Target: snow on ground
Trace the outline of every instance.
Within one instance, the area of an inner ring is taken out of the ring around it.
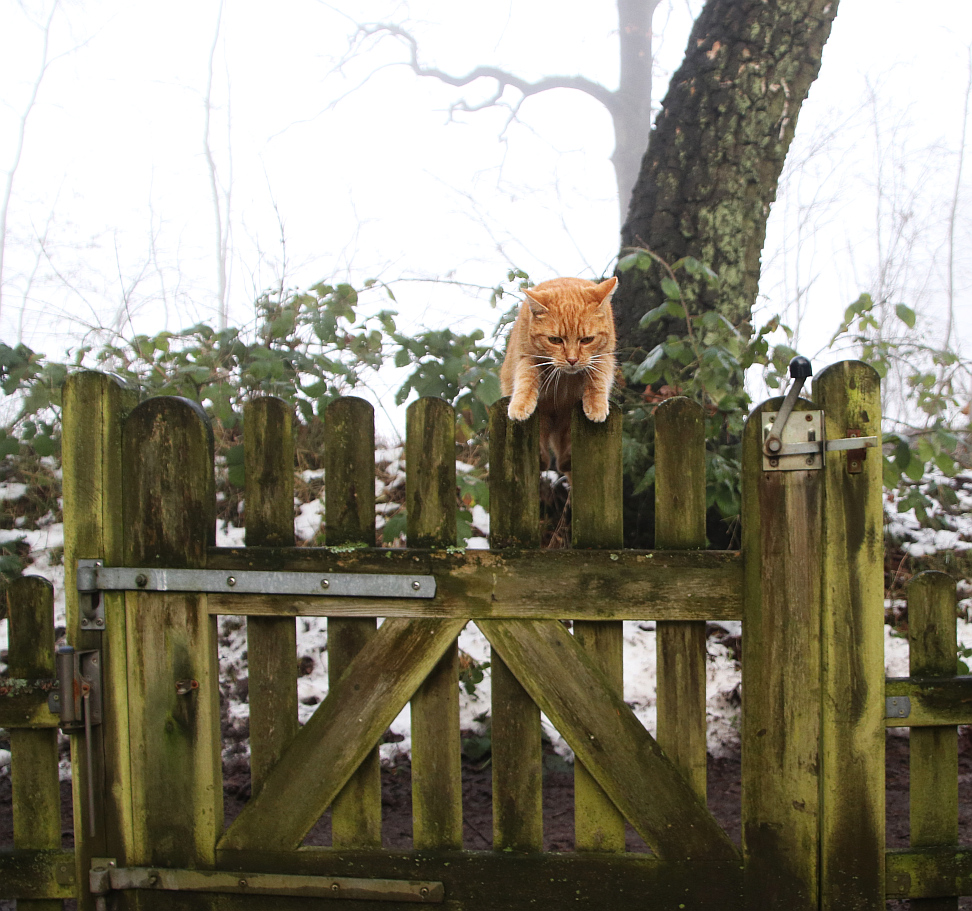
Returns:
[[[953,478],[949,478],[937,469],[933,469],[917,484],[924,491],[936,486],[946,488],[954,492],[956,501],[952,506],[946,507],[935,501],[927,511],[933,525],[941,526],[936,528],[920,522],[913,508],[899,513],[898,506],[903,497],[900,490],[886,492],[886,533],[901,544],[901,549],[910,556],[918,557],[945,551],[963,551],[972,547],[972,475],[960,474]]]

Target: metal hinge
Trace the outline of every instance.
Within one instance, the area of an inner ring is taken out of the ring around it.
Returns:
[[[67,734],[79,734],[84,732],[87,763],[87,788],[90,835],[95,836],[95,806],[94,797],[92,727],[102,723],[103,713],[103,701],[101,663],[101,653],[97,650],[76,651],[70,644],[58,648],[55,656],[58,679],[58,690],[49,694],[48,707],[52,713],[60,715],[60,729]]]
[[[99,560],[78,560],[77,581],[79,594],[94,595],[107,591],[187,592],[286,595],[308,597],[343,597],[432,599],[436,592],[436,581],[432,575],[419,575],[348,573],[237,571],[190,569],[107,567]],[[97,628],[104,629],[104,618],[94,615]]]
[[[779,412],[765,412],[762,416],[763,456],[763,471],[815,470],[823,467],[826,452],[848,451],[848,472],[859,473],[867,448],[879,446],[878,436],[861,436],[859,431],[849,431],[848,438],[827,440],[825,434],[825,420],[822,411],[793,411],[806,379],[813,375],[809,359],[797,356],[790,363],[789,370],[792,381]]]
[[[89,891],[99,899],[99,909],[104,903],[104,897],[113,890],[142,890],[276,896],[421,903],[440,903],[444,901],[445,889],[442,882],[281,874],[193,870],[156,867],[118,867],[113,858],[93,858],[89,878]]]

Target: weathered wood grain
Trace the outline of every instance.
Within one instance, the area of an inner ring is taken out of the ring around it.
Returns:
[[[271,546],[290,547],[294,545],[293,501],[294,497],[294,459],[293,416],[290,406],[278,397],[260,397],[244,404],[244,465],[245,541],[247,546]],[[296,623],[291,617],[252,617],[247,620],[247,651],[251,793],[258,793],[268,773],[298,730],[296,674]]]
[[[605,422],[595,423],[587,420],[579,403],[572,414],[571,434],[572,456],[571,516],[572,545],[573,549],[608,549],[623,547],[623,533],[621,438],[621,416],[618,408],[613,405]],[[582,762],[574,761],[575,847],[581,851],[623,852],[625,847],[624,817]],[[616,620],[602,621],[578,620],[573,623],[574,636],[619,695],[623,695],[622,624]]]
[[[459,660],[457,644],[453,641],[411,699],[413,843],[416,848],[462,848],[462,796],[458,685]],[[440,398],[421,398],[408,407],[406,418],[406,457],[407,541],[414,546],[447,548],[456,545],[455,415],[453,408]]]
[[[823,572],[821,640],[821,911],[883,911],[885,903],[884,619],[882,461],[880,450],[871,450],[862,460],[859,453],[830,452],[823,471]],[[824,413],[827,438],[834,439],[852,435],[881,435],[880,378],[872,367],[858,361],[847,361],[825,368],[813,383],[814,399]]]
[[[543,844],[542,791],[542,731],[539,709],[496,651],[491,649],[491,744],[493,827],[493,846],[495,850],[541,851]],[[536,416],[525,422],[512,421],[507,416],[508,398],[501,398],[490,410],[489,442],[490,546],[497,550],[512,547],[538,548],[540,544],[539,515],[539,422]]]
[[[205,594],[133,593],[126,594],[134,846],[129,862],[138,866],[155,864],[204,868],[213,864],[215,844],[223,823],[217,640],[215,618],[207,613]],[[124,468],[122,477],[126,537],[125,556],[128,565],[203,567],[215,533],[215,509],[212,430],[199,405],[173,396],[146,400],[133,411],[125,423],[123,440]],[[139,909],[207,909],[213,907],[213,898],[199,895],[179,897],[139,894]]]
[[[445,617],[475,619],[530,617],[538,619],[741,619],[743,568],[739,552],[691,552],[614,550],[444,551],[375,549],[345,552],[316,548],[275,549],[259,548],[217,548],[210,551],[208,567],[226,570],[342,572],[431,574],[436,577],[437,595],[431,600],[400,599],[316,598],[222,594],[208,596],[212,611],[221,614],[269,615]]]
[[[718,896],[718,909],[737,911],[742,907],[742,874],[738,861],[704,862],[660,861],[642,853],[625,855],[588,853],[547,854],[485,851],[375,852],[336,852],[326,849],[307,848],[296,854],[220,851],[221,866],[228,869],[334,876],[360,875],[363,869],[383,878],[440,881],[446,885],[445,902],[432,906],[447,911],[515,911],[527,908],[557,909],[570,908],[580,911],[640,911],[652,907],[701,911],[712,908],[712,895]],[[282,911],[298,911],[309,906],[304,899],[281,905]],[[254,911],[260,904],[240,904],[233,907]]]
[[[745,580],[742,745],[742,820],[746,873],[747,906],[754,911],[817,911],[818,900],[820,716],[821,530],[823,472],[819,471],[763,472],[761,412],[779,410],[780,398],[757,406],[745,425],[742,452],[742,525]],[[813,406],[801,398],[794,409],[794,418]]]
[[[913,848],[958,846],[958,754],[957,727],[918,727],[910,733],[910,843]],[[939,677],[956,673],[956,635],[955,582],[949,575],[939,572],[923,572],[912,578],[907,590],[909,627],[910,673],[912,677]],[[957,891],[939,897],[914,899],[911,906],[918,911],[957,911]]]
[[[79,650],[101,648],[104,679],[111,682],[104,691],[103,723],[93,731],[94,778],[105,783],[95,794],[95,836],[91,836],[87,801],[76,801],[74,812],[76,875],[78,882],[86,882],[92,856],[112,856],[125,863],[133,844],[127,676],[126,620],[123,593],[105,593],[102,597],[106,622],[104,632],[81,629],[76,577],[77,559],[103,559],[107,565],[122,565],[124,548],[121,478],[122,472],[122,429],[124,420],[138,402],[138,394],[114,376],[84,370],[68,376],[62,392],[62,491],[63,501],[65,589],[68,641]],[[72,738],[72,783],[75,794],[82,794],[88,777],[87,750],[79,738]],[[85,893],[79,899],[79,911],[94,911],[94,900]]]
[[[59,850],[61,845],[60,798],[58,775],[57,729],[37,730],[13,729],[9,731],[11,755],[12,815],[14,847],[20,850]],[[39,576],[23,576],[10,583],[6,595],[9,636],[8,666],[10,674],[17,677],[53,677],[55,673],[54,645],[53,586]],[[58,899],[23,899],[16,904],[23,911],[60,911],[63,903]]]
[[[325,542],[330,546],[366,543],[370,546],[375,542],[374,408],[369,403],[355,396],[334,400],[328,407],[325,416],[327,435],[325,449]],[[332,843],[334,847],[381,847],[381,796],[380,757],[376,746],[362,762],[332,803]],[[376,633],[375,618],[350,618],[330,617],[328,621],[328,671],[329,687],[333,687],[356,655]]]
[[[667,859],[726,860],[737,857],[735,848],[710,813],[624,701],[615,684],[562,624],[556,621],[484,620],[477,624],[610,799],[660,858]]]
[[[660,621],[656,625],[657,703],[657,739],[661,747],[704,801],[706,794],[706,626],[704,621]],[[701,405],[682,396],[664,401],[655,411],[655,543],[657,548],[696,550],[704,549],[706,542],[705,414]]]
[[[887,899],[936,900],[952,901],[954,895],[965,896],[972,895],[972,850],[966,847],[941,846],[933,847],[889,850],[886,855]]]
[[[260,794],[251,799],[220,841],[220,849],[275,850],[294,850],[380,738],[460,632],[465,621],[386,619],[376,634],[355,657],[307,723],[301,729],[269,775]],[[318,761],[321,756],[329,757],[326,765]]]

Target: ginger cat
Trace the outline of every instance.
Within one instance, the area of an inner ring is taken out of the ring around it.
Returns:
[[[549,468],[552,450],[559,472],[569,473],[571,465],[570,425],[572,409],[581,400],[585,415],[592,421],[603,422],[609,413],[609,396],[615,377],[615,328],[610,300],[617,286],[617,277],[612,277],[600,283],[578,278],[555,278],[526,290],[526,297],[510,333],[507,351],[500,373],[501,388],[504,395],[512,396],[508,411],[509,418],[522,421],[539,411],[541,459],[544,468]]]

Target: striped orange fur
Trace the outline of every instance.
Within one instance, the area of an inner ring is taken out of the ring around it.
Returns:
[[[615,378],[615,328],[610,300],[617,286],[617,277],[598,283],[580,278],[555,278],[529,289],[510,333],[507,350],[500,376],[502,393],[511,397],[508,413],[511,419],[524,420],[537,411],[540,422],[541,459],[545,468],[551,466],[550,453],[554,456],[558,471],[570,472],[570,432],[571,412],[578,401],[582,401],[584,413],[591,421],[602,422],[608,416],[610,392]]]

